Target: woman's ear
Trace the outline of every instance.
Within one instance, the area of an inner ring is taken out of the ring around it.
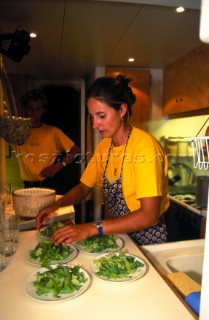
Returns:
[[[121,116],[122,119],[128,111],[127,104],[123,103],[121,106],[120,110]]]

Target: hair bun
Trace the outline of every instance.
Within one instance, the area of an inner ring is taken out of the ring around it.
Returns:
[[[131,79],[125,75],[119,74],[116,78],[116,79],[121,86],[122,87],[125,89],[129,87],[129,85],[128,87],[129,83],[133,80]]]

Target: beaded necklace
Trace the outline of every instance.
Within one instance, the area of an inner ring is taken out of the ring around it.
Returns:
[[[130,125],[128,135],[126,140],[125,147],[121,149],[118,155],[117,156],[118,159],[121,153],[122,154],[123,149],[124,151],[124,155],[123,155],[121,171],[122,172],[124,160],[126,155],[126,150],[130,136],[132,131],[132,127]],[[111,140],[111,142],[108,152],[107,160],[105,170],[106,173],[106,169],[109,161],[109,158],[113,148],[113,140]],[[119,161],[119,159],[116,164],[114,166],[114,171],[113,169],[114,175],[115,177],[117,174],[118,167],[117,165]]]

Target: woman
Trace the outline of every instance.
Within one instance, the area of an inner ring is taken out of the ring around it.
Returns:
[[[48,207],[40,211],[37,217],[37,229],[47,223],[48,219],[54,215],[54,211],[60,206],[79,203],[91,192],[94,187],[102,185],[108,208],[113,218],[106,220],[64,227],[56,231],[52,237],[52,241],[57,244],[62,243],[70,243],[74,241],[79,241],[94,235],[128,233],[140,244],[165,243],[167,239],[167,232],[164,215],[169,205],[169,201],[167,197],[168,190],[167,175],[167,158],[161,146],[153,136],[129,124],[129,117],[132,113],[131,109],[136,99],[129,85],[130,79],[123,75],[119,75],[115,78],[109,77],[102,77],[97,79],[89,90],[87,97],[87,104],[93,127],[97,129],[104,139],[98,145],[93,156],[81,178],[80,183],[68,192],[64,197]]]

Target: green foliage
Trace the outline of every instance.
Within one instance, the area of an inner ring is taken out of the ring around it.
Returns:
[[[85,277],[84,273],[80,270],[80,266],[75,266],[71,267],[67,266],[59,265],[55,268],[50,268],[46,271],[42,273],[38,272],[36,275],[36,279],[33,283],[34,287],[35,285],[37,295],[51,294],[55,297],[59,298],[59,294],[67,294],[75,292],[73,291],[78,291],[87,280]]]
[[[51,240],[42,240],[42,241],[38,243],[34,249],[29,251],[29,256],[31,260],[42,265],[45,265],[51,262],[56,262],[64,260],[73,252],[73,248],[71,246],[67,245],[65,246],[61,244],[57,246],[53,244]]]
[[[51,237],[56,230],[65,226],[63,223],[59,222],[56,222],[51,225],[46,227],[44,230],[40,231],[40,235],[44,237],[51,238]]]
[[[93,236],[84,240],[79,242],[78,244],[80,245],[82,249],[91,253],[97,253],[102,252],[108,249],[116,249],[120,247],[117,245],[116,240],[117,238],[113,235],[104,235],[102,236]]]
[[[119,251],[118,253],[110,253],[107,255],[98,259],[93,260],[93,262],[96,266],[98,270],[96,274],[105,278],[109,280],[116,280],[125,278],[130,277],[141,268],[145,265],[136,259],[135,257],[128,255],[123,251]]]

